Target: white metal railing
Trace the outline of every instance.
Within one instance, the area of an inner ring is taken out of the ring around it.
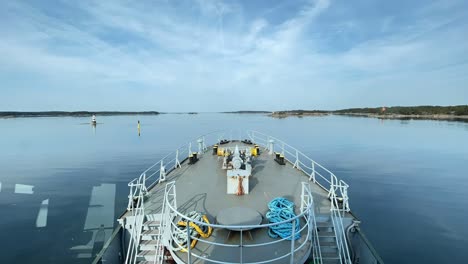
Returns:
[[[150,188],[158,183],[166,180],[165,177],[168,173],[177,168],[180,167],[181,162],[188,158],[191,153],[195,152],[202,153],[208,151],[207,146],[217,143],[222,139],[226,139],[229,135],[225,132],[221,131],[216,131],[198,137],[181,146],[174,151],[165,156],[157,162],[150,166],[145,171],[141,173],[140,177],[144,179],[146,189],[150,189]]]
[[[153,260],[153,264],[162,264],[164,261],[164,253],[163,246],[167,246],[167,242],[164,242],[169,240],[166,231],[169,225],[167,224],[172,220],[173,216],[168,209],[166,203],[171,203],[177,209],[175,193],[175,186],[174,182],[169,182],[165,187],[165,194],[169,193],[169,189],[173,191],[171,197],[166,197],[166,195],[163,196],[163,200],[161,212],[161,217],[159,227],[160,234],[159,238],[156,242],[156,253]]]
[[[245,135],[247,139],[247,135],[241,133],[240,130],[230,130],[228,131],[220,130],[205,134],[200,136],[192,140],[181,146],[174,151],[168,154],[142,172],[140,176],[132,181],[131,183],[141,182],[144,184],[143,191],[145,192],[156,184],[165,180],[165,176],[171,171],[179,167],[180,167],[181,162],[188,158],[191,153],[196,152],[200,154],[208,150],[207,146],[210,146],[218,143],[223,139],[231,140],[235,137],[239,136],[239,140]]]
[[[285,156],[283,157],[296,168],[302,171],[309,176],[309,179],[323,188],[328,191],[330,197],[332,189],[336,188],[337,180],[336,176],[330,171],[297,149],[279,139],[257,131],[247,131],[248,137],[255,143],[263,147],[267,150],[273,152],[279,152]],[[347,204],[346,211],[349,212],[349,204]],[[347,191],[343,193],[347,195]]]
[[[309,176],[309,180],[310,180],[317,184],[328,192],[328,197],[331,197],[331,194],[339,190],[342,196],[337,198],[343,201],[342,211],[346,212],[350,212],[349,199],[347,193],[347,189],[349,186],[343,180],[338,181],[336,175],[300,151],[281,140],[271,136],[255,131],[248,131],[247,134],[253,142],[258,144],[267,150],[273,152],[277,151],[284,155],[284,158],[296,168],[302,171]]]
[[[339,200],[334,188],[333,187],[330,199],[331,199],[331,219],[333,224],[336,240],[337,245],[341,263],[348,264],[352,264],[346,237],[346,231],[343,225],[343,217],[345,213],[344,205],[344,201]],[[337,186],[337,190],[341,192],[341,190],[344,189],[346,190],[347,186],[344,182],[340,181]],[[343,205],[341,207],[340,204],[343,201]],[[344,195],[341,193],[341,198]]]
[[[322,264],[322,260],[320,244],[317,225],[316,221],[313,197],[310,190],[309,184],[305,182],[302,182],[301,206],[301,214],[305,211],[309,205],[313,207],[310,210],[308,215],[309,219],[309,233],[311,233],[312,247],[313,254],[314,264]]]
[[[168,202],[165,204],[170,211],[171,215],[177,216],[190,224],[195,223],[201,227],[205,226],[210,227],[214,230],[219,229],[239,230],[240,234],[240,239],[239,244],[228,244],[211,241],[209,238],[205,239],[191,236],[187,227],[185,230],[180,229],[174,221],[169,221],[170,229],[166,226],[166,232],[170,233],[171,236],[168,242],[173,241],[176,247],[168,246],[169,250],[181,250],[186,248],[177,243],[174,234],[177,233],[187,232],[187,236],[188,240],[185,245],[190,245],[192,239],[197,239],[199,243],[205,243],[212,247],[226,247],[235,249],[239,248],[239,260],[235,262],[231,262],[220,259],[212,259],[205,255],[200,255],[195,253],[190,250],[190,246],[188,246],[186,251],[188,263],[194,262],[198,259],[212,263],[232,264],[237,263],[254,264],[268,263],[279,260],[286,260],[290,263],[295,263],[295,254],[306,246],[306,253],[300,262],[304,262],[309,256],[313,246],[318,244],[318,236],[315,218],[313,198],[307,183],[303,183],[302,188],[302,198],[300,208],[300,213],[293,218],[280,222],[276,223],[253,225],[242,225],[242,226],[210,224],[190,218],[178,211],[174,205]],[[284,223],[292,223],[291,235],[285,238],[263,243],[253,244],[243,244],[243,240],[244,232],[254,229],[265,229],[266,232],[269,227],[286,224]],[[270,246],[291,239],[291,250],[287,253],[277,257],[260,261],[250,262],[245,262],[243,255],[244,248],[254,248]],[[297,246],[294,238],[296,230],[295,225],[298,218],[304,220],[304,226],[299,229],[300,235],[305,235],[305,239],[300,240]],[[169,194],[175,195],[175,184],[171,183],[173,185],[166,190],[166,201],[170,201]],[[321,261],[320,249],[314,248],[314,256]],[[228,257],[233,255],[230,253]]]
[[[160,160],[149,167],[136,178],[128,184],[130,188],[129,200],[127,210],[132,212],[133,219],[131,220],[130,229],[131,238],[129,242],[125,263],[136,263],[138,254],[141,235],[145,216],[144,203],[144,198],[150,188],[160,182],[164,181],[166,174],[181,166],[181,162],[187,158],[194,152],[202,153],[207,151],[207,140],[212,144],[219,142],[222,139],[226,139],[228,135],[226,132],[221,132],[217,131],[196,138],[178,148],[173,152],[165,156]],[[171,213],[163,206],[170,202],[173,207],[177,208],[175,196],[175,185],[168,185],[173,187],[174,196],[170,200],[163,203],[162,212],[163,218],[161,224],[161,230],[167,229],[167,222],[171,217]],[[154,263],[158,263],[161,258],[155,253]],[[158,253],[161,243],[158,239],[156,246],[156,253]],[[232,137],[232,133],[229,133],[229,137]],[[164,232],[161,236],[164,237]]]
[[[139,252],[139,248],[140,238],[143,226],[144,216],[145,218],[144,203],[144,195],[146,191],[144,177],[139,177],[138,179],[133,181],[129,183],[130,190],[128,210],[132,212],[133,219],[131,219],[131,224],[130,229],[131,237],[129,241],[129,245],[127,251],[125,263],[135,263]]]
[[[246,135],[252,142],[261,146],[272,153],[276,151],[281,152],[289,163],[309,176],[309,180],[317,184],[328,191],[328,196],[332,201],[331,214],[337,238],[337,242],[342,258],[346,259],[349,254],[342,218],[345,212],[350,211],[347,193],[348,185],[343,181],[338,181],[336,175],[295,148],[276,138],[257,131],[247,131]],[[173,170],[180,167],[181,162],[188,158],[192,152],[202,153],[207,151],[207,146],[219,143],[222,138],[232,140],[234,136],[239,135],[239,140],[243,139],[241,133],[230,131],[216,131],[199,137],[178,148],[173,152],[167,155],[144,171],[140,176],[129,183],[130,191],[128,209],[139,215],[143,214],[142,219],[137,221],[138,217],[134,217],[135,226],[142,226],[144,217],[143,198],[138,199],[142,208],[134,208],[130,197],[137,195],[143,197],[151,187],[164,180],[166,175]],[[302,217],[306,222],[305,227],[301,228],[301,232],[308,228],[307,237],[313,243],[313,256],[319,256],[315,261],[321,260],[321,256],[317,233],[313,206],[301,206],[301,213],[296,218]],[[173,183],[167,191],[174,194],[169,204],[167,195],[162,210],[168,220],[162,228],[169,231],[174,216],[178,215],[183,218],[188,218],[176,211],[175,196],[175,186]],[[303,243],[286,255],[259,263],[265,263],[288,257],[293,258],[295,252],[306,245]],[[241,249],[245,247],[265,246],[271,244],[278,243],[286,239],[255,245],[241,245]],[[206,240],[200,240],[212,245],[229,246],[225,244],[221,244]],[[204,257],[192,253],[188,255],[204,260],[208,260]],[[141,233],[141,228],[137,228],[135,233],[137,241]],[[127,258],[133,257],[131,247],[129,246]],[[243,230],[250,227],[242,226],[238,227],[242,237]],[[226,226],[210,224],[214,228],[224,228]],[[189,220],[200,225],[207,225],[206,223]],[[138,251],[138,241],[133,244],[136,251]],[[261,225],[262,229],[276,224]],[[310,201],[304,202],[313,204],[312,195],[310,195]],[[343,207],[338,207],[338,201],[342,201]],[[166,241],[170,241],[172,237],[166,237]],[[229,263],[227,262],[219,262],[210,260],[215,263]],[[136,260],[136,252],[133,259]],[[308,210],[303,211],[304,207]]]
[[[337,177],[330,171],[304,154],[300,151],[281,140],[257,131],[248,131],[247,133],[252,141],[262,146],[271,153],[277,151],[284,155],[284,158],[296,168],[309,175],[309,179],[320,186],[328,192],[328,196],[331,201],[330,215],[334,228],[335,235],[341,263],[351,263],[348,245],[346,238],[346,231],[343,226],[343,218],[346,212],[350,212],[349,199],[347,192],[349,185],[341,180],[338,181]]]

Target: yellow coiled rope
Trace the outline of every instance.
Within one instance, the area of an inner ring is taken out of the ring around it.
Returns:
[[[189,227],[190,228],[189,232],[192,238],[190,245],[190,249],[194,248],[198,240],[199,239],[193,239],[194,236],[200,236],[204,238],[208,238],[212,233],[212,227],[208,226],[210,223],[206,215],[201,215],[203,214],[193,211],[186,215],[190,218],[198,221],[207,223],[208,225],[202,225],[201,227],[195,223],[190,222]],[[174,241],[179,246],[173,250],[179,250],[183,252],[187,252],[186,246],[188,239],[186,228],[187,228],[187,220],[181,220],[177,222],[177,227],[174,231],[175,235]]]
[[[190,222],[189,226],[195,229],[200,236],[204,238],[208,238],[211,235],[212,231],[212,227],[210,226],[204,226],[205,228],[203,229],[198,225],[193,222]],[[207,215],[202,215],[202,219],[204,223],[211,224],[206,216]],[[186,228],[187,223],[186,221],[179,221],[178,224],[178,226],[185,226]],[[206,229],[207,229],[207,231],[203,230]]]

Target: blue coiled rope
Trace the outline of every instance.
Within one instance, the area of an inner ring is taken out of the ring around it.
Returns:
[[[272,200],[268,205],[270,211],[266,215],[267,219],[269,219],[269,223],[276,223],[291,219],[295,217],[294,208],[294,203],[282,197],[279,197]],[[294,224],[290,221],[282,224],[271,226],[268,231],[269,237],[276,238],[280,237],[291,241],[292,229],[292,225]],[[295,232],[294,239],[296,240],[301,237],[300,231],[300,227],[299,218],[295,218]]]

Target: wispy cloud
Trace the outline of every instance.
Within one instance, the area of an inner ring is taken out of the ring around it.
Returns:
[[[462,72],[468,72],[468,45],[463,45],[468,39],[468,16],[462,10],[468,6],[461,1],[435,1],[431,5],[395,3],[387,11],[361,8],[360,1],[353,3],[322,0],[302,1],[274,6],[252,6],[250,2],[228,2],[213,0],[201,0],[192,2],[140,2],[92,1],[45,3],[5,2],[0,12],[4,20],[0,27],[0,77],[3,84],[0,110],[79,109],[153,109],[166,111],[232,109],[325,108],[390,104],[459,104],[468,102],[467,76]],[[105,96],[106,100],[90,100],[90,93]],[[28,98],[31,94],[40,95],[48,99],[39,101]]]

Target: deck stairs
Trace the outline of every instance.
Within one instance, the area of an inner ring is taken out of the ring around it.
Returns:
[[[319,239],[321,255],[323,264],[338,264],[342,263],[340,259],[336,239],[333,224],[329,218],[328,220],[324,221],[317,222],[318,235]]]
[[[140,236],[139,250],[137,256],[137,263],[144,264],[156,264],[163,263],[164,259],[164,247],[162,243],[162,236],[161,232],[162,228],[161,222],[162,218],[162,214],[153,214],[149,215],[146,215],[143,224],[143,229]]]

